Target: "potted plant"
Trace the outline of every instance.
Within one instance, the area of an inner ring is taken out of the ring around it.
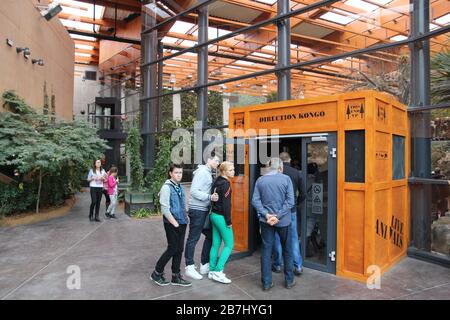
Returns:
[[[143,143],[139,130],[133,125],[128,132],[126,142],[126,153],[130,160],[131,181],[131,185],[125,192],[124,201],[125,199],[125,213],[129,215],[138,210],[144,208],[154,211],[154,198],[152,192],[144,187],[144,173],[140,150]]]

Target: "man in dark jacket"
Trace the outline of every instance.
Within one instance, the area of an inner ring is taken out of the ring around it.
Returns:
[[[294,264],[294,273],[296,276],[300,276],[302,272],[302,257],[299,242],[297,228],[298,224],[297,223],[297,208],[303,201],[305,197],[302,186],[303,186],[302,181],[301,172],[290,165],[291,161],[290,155],[286,152],[282,152],[279,157],[283,162],[283,174],[289,176],[292,182],[296,201],[296,205],[292,208],[291,215],[291,235]],[[282,256],[282,251],[280,239],[276,234],[273,252],[273,259],[272,270],[275,272],[281,272]]]

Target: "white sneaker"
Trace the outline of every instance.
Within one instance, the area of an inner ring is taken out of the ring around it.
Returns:
[[[196,266],[194,265],[190,265],[185,267],[185,274],[186,276],[196,280],[201,280],[203,278],[201,274],[199,274],[196,270]]]
[[[232,283],[231,282],[231,280],[227,278],[223,271],[217,271],[212,273],[212,279],[219,282],[226,284]]]
[[[200,274],[204,275],[208,274],[210,270],[209,269],[210,264],[208,263],[204,264],[205,265],[201,264],[200,265]]]

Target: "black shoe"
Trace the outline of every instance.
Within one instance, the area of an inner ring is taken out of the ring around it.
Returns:
[[[303,268],[294,268],[293,272],[295,276],[301,276],[303,272]]]
[[[110,214],[106,212],[105,215],[106,218],[111,218],[111,215]]]
[[[155,271],[151,274],[150,279],[153,281],[158,285],[161,286],[166,286],[170,284],[170,282],[165,279],[162,272],[162,274],[157,274],[157,272]]]
[[[171,284],[174,285],[187,287],[192,285],[192,283],[182,278],[181,274],[173,274]]]
[[[95,218],[96,223],[97,222],[101,222],[101,221],[99,218]]]
[[[109,215],[110,218],[117,219],[116,215]]]
[[[273,281],[270,285],[263,285],[262,288],[263,291],[269,291],[274,285]]]
[[[286,285],[286,289],[290,289],[295,286],[296,282],[294,279],[291,283],[287,284]]]
[[[272,265],[272,272],[277,273],[281,273],[281,266],[276,266]]]

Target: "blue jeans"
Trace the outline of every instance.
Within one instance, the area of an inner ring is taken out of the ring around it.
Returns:
[[[291,229],[289,226],[283,227],[273,227],[260,221],[262,242],[261,265],[261,278],[263,286],[269,286],[272,282],[271,257],[275,239],[275,235],[278,234],[280,238],[281,245],[284,259],[284,272],[286,284],[291,284],[294,280],[292,250],[292,241],[288,240],[292,237],[290,236]]]
[[[295,269],[301,269],[302,267],[303,259],[302,261],[301,249],[299,244],[297,228],[297,214],[292,212],[291,217],[291,223],[290,227],[292,232],[290,233],[292,242],[293,264]],[[273,250],[273,266],[278,269],[282,264],[282,249],[280,241],[280,237],[275,233],[275,240]]]
[[[202,231],[205,236],[201,256],[201,263],[204,264],[209,263],[209,257],[212,244],[212,230],[203,230],[206,218],[210,211],[204,211],[189,209],[188,215],[190,220],[189,225],[189,232],[188,237],[186,241],[185,254],[185,258],[186,266],[194,264],[194,257],[195,249],[196,245],[200,238]]]

